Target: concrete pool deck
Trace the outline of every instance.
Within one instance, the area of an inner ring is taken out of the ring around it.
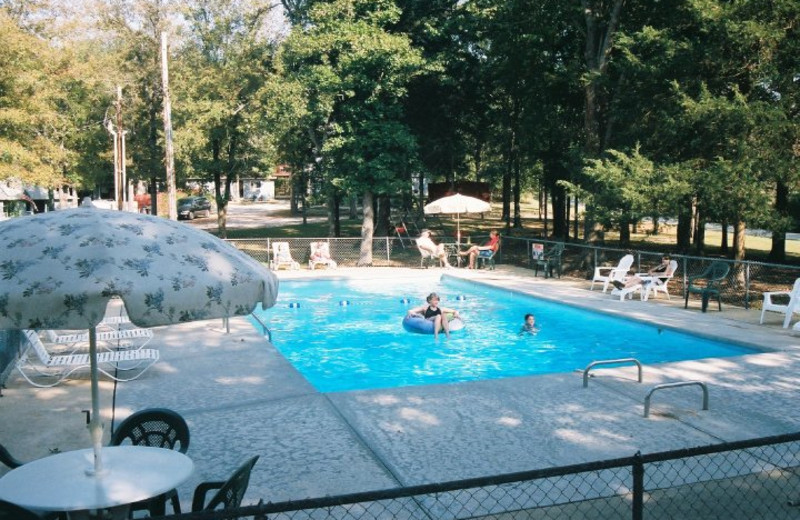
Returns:
[[[149,347],[160,349],[161,361],[137,380],[117,385],[101,381],[106,436],[114,413],[116,422],[138,409],[163,406],[180,412],[189,421],[194,474],[178,491],[187,508],[196,483],[227,477],[240,462],[256,453],[262,455],[254,470],[245,502],[280,501],[375,490],[565,465],[633,455],[800,431],[800,414],[796,414],[800,383],[800,335],[780,328],[781,318],[771,312],[765,325],[758,325],[760,311],[724,307],[701,314],[697,299],[684,311],[682,298],[621,301],[597,290],[589,291],[589,281],[534,278],[529,270],[499,266],[496,271],[379,268],[280,272],[280,279],[355,276],[381,280],[436,279],[444,273],[622,316],[742,343],[760,345],[766,352],[729,358],[699,360],[644,366],[644,384],[636,383],[636,367],[593,370],[588,389],[583,389],[581,372],[383,390],[319,393],[243,318],[231,319],[231,334],[226,334],[219,320],[157,328]],[[7,382],[0,403],[0,443],[24,461],[50,453],[90,446],[81,410],[89,408],[88,380],[75,380],[51,389],[34,389],[14,372]],[[650,418],[643,418],[643,397],[654,384],[689,380],[705,381],[710,391],[710,410],[700,411],[701,394],[695,386],[654,394]]]

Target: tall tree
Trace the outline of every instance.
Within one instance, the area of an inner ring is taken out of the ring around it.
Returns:
[[[361,253],[358,265],[371,265],[374,223],[372,208],[374,197],[399,192],[403,180],[416,163],[416,140],[403,120],[402,101],[407,92],[407,84],[423,67],[424,61],[406,36],[392,34],[387,28],[398,22],[400,11],[391,0],[335,0],[329,3],[316,3],[308,12],[309,24],[294,29],[280,52],[281,72],[287,80],[299,86],[294,90],[305,94],[303,117],[297,121],[303,132],[286,129],[288,138],[306,135],[312,155],[309,161],[323,175],[329,195],[329,211],[333,214],[337,192],[361,194],[363,211]]]

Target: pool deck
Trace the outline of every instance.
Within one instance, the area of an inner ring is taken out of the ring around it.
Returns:
[[[589,281],[534,278],[529,270],[499,266],[496,271],[382,268],[279,272],[280,279],[354,276],[391,281],[420,276],[435,280],[443,274],[475,280],[545,298],[745,344],[759,345],[766,351],[732,358],[699,360],[644,366],[644,383],[636,383],[636,367],[594,369],[587,389],[583,389],[581,372],[385,390],[319,393],[243,318],[232,319],[228,335],[219,320],[157,328],[150,347],[160,349],[161,361],[137,380],[117,385],[102,380],[103,408],[107,434],[114,410],[117,423],[131,412],[148,407],[168,407],[179,412],[189,421],[195,473],[178,491],[187,508],[196,483],[226,477],[245,458],[260,453],[246,498],[248,503],[317,497],[484,476],[592,461],[800,431],[800,414],[796,414],[800,383],[800,334],[780,328],[781,316],[770,312],[765,325],[758,325],[760,311],[710,306],[709,312],[701,313],[697,299],[684,311],[682,298],[621,301],[596,289],[589,292]],[[82,410],[89,408],[89,380],[75,380],[51,389],[34,389],[14,372],[7,382],[0,403],[0,442],[20,459],[34,459],[53,451],[89,447]],[[643,418],[643,397],[654,384],[690,380],[704,381],[710,390],[710,410],[700,411],[701,393],[695,386],[655,393],[649,418]]]

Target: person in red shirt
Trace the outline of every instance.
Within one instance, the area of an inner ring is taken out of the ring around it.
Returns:
[[[482,246],[474,245],[465,251],[459,253],[460,256],[469,256],[469,262],[468,269],[474,269],[475,265],[475,261],[480,251],[491,251],[496,252],[499,248],[500,242],[500,238],[499,234],[495,229],[490,232],[489,240]]]

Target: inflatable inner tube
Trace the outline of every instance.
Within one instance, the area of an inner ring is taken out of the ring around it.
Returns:
[[[434,334],[434,321],[425,319],[423,316],[416,314],[410,316],[406,315],[403,319],[402,323],[405,330],[409,332],[424,334]],[[450,333],[463,329],[465,325],[463,321],[459,318],[451,318],[448,320]]]

